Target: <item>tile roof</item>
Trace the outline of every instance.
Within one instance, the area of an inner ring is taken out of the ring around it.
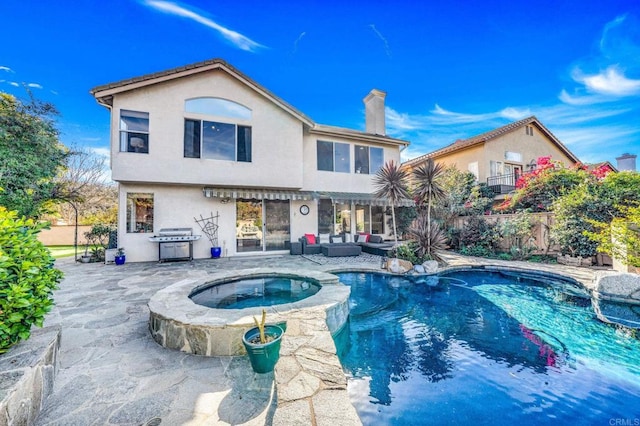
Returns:
[[[222,69],[267,98],[297,118],[305,124],[314,132],[329,135],[349,138],[366,139],[373,142],[386,143],[407,146],[410,142],[402,140],[351,129],[317,124],[309,117],[255,81],[220,58],[215,58],[174,68],[167,70],[122,80],[92,88],[90,92],[101,105],[111,106],[113,95],[142,87],[199,73],[217,69]]]
[[[575,162],[579,162],[578,158],[550,131],[534,116],[531,116],[526,118],[506,125],[467,139],[461,139],[441,149],[423,155],[407,161],[402,165],[412,165],[417,164],[429,158],[435,158],[471,147],[480,144],[490,141],[526,125],[535,125],[541,131],[549,137],[553,143],[557,145],[565,154]]]

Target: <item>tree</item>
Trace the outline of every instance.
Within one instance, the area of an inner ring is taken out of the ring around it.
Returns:
[[[530,212],[543,212],[550,211],[553,202],[587,179],[594,182],[596,178],[588,173],[581,165],[566,169],[561,163],[551,161],[550,157],[540,157],[537,162],[537,168],[533,171],[522,175],[516,183],[516,192],[496,209],[500,211],[507,212],[521,210],[526,210]]]
[[[75,223],[75,211],[78,210],[78,221],[82,224],[111,224],[116,223],[117,209],[117,190],[106,174],[105,158],[86,148],[71,147],[68,155],[64,172],[56,178],[56,189],[53,202],[58,203],[52,216],[59,217],[68,223]]]
[[[375,189],[374,195],[378,198],[386,198],[390,204],[392,215],[394,242],[397,246],[397,233],[395,217],[395,207],[401,199],[411,198],[407,186],[407,181],[408,175],[406,171],[400,168],[400,165],[391,160],[384,165],[375,175],[373,181]]]
[[[602,180],[588,179],[555,201],[552,206],[552,210],[555,214],[555,220],[552,230],[552,237],[561,247],[562,253],[586,257],[596,255],[599,243],[588,236],[597,231],[594,226],[594,222],[609,224],[616,218],[622,217],[624,209],[631,206],[640,201],[640,174],[633,172],[625,171],[606,175]]]
[[[29,103],[24,103],[11,95],[0,92],[0,157],[2,161],[0,169],[0,205],[10,210],[15,210],[19,216],[38,217],[46,211],[48,202],[53,198],[56,186],[54,179],[62,170],[68,151],[58,140],[58,131],[52,118],[58,113],[52,104],[38,101],[31,97]]]
[[[426,162],[413,170],[413,177],[416,183],[414,191],[414,197],[417,201],[419,206],[426,202],[426,221],[421,219],[414,229],[418,233],[414,233],[422,238],[419,239],[425,244],[423,248],[426,255],[435,258],[433,244],[437,243],[439,250],[443,245],[443,238],[441,232],[432,233],[432,224],[431,215],[433,202],[444,198],[444,191],[439,180],[442,175],[444,168],[441,163],[436,163],[429,157]],[[432,241],[432,237],[437,239]]]
[[[595,231],[585,233],[590,239],[598,243],[598,249],[603,252],[608,254],[613,257],[623,260],[627,264],[636,267],[640,267],[640,203],[632,206],[620,207],[621,212],[620,216],[613,219],[611,223],[591,221]]]

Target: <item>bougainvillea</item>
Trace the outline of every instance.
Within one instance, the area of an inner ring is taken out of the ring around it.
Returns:
[[[588,173],[581,166],[566,168],[560,162],[552,161],[550,156],[538,158],[536,169],[522,175],[516,183],[516,190],[512,197],[507,199],[494,209],[501,212],[524,210],[531,212],[540,212],[549,211],[553,202],[572,188],[585,181],[591,179]]]

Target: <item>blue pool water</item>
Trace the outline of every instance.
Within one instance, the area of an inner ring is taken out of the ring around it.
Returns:
[[[414,279],[377,274],[339,273],[341,281],[351,287],[351,311],[349,323],[335,338],[339,356],[348,378],[348,389],[352,401],[364,425],[498,424],[640,425],[640,341],[630,331],[599,322],[595,317],[588,295],[576,285],[558,280],[540,280],[524,276],[479,270],[452,273],[441,277]]]
[[[296,302],[317,293],[321,289],[319,285],[308,280],[296,279],[285,277],[254,277],[215,284],[201,289],[189,296],[194,303],[212,308],[227,309],[240,309],[252,307],[268,306]]]

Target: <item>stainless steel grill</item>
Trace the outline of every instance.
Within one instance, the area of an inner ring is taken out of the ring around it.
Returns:
[[[193,228],[164,228],[159,230],[158,234],[149,238],[149,241],[159,243],[159,261],[178,260],[193,260],[193,241],[200,239],[201,235],[193,235]]]

